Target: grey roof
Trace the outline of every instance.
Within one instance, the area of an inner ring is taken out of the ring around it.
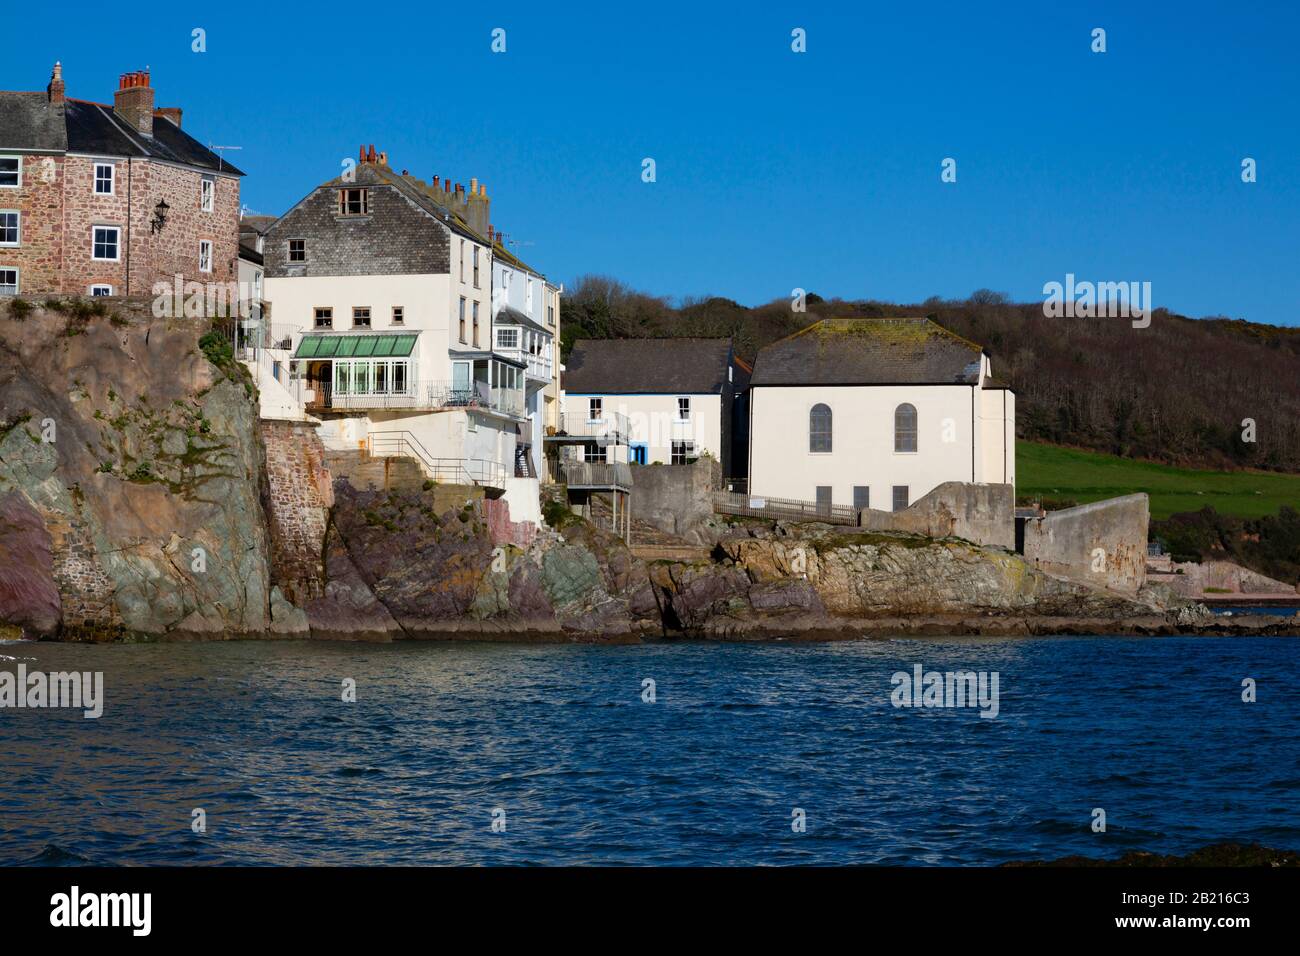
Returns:
[[[57,106],[51,105],[47,93],[19,92],[0,92],[0,149],[63,152],[67,150],[67,133],[61,112]]]
[[[979,384],[982,348],[925,318],[886,318],[882,319],[827,319],[760,349],[756,358],[751,385],[788,385]]]
[[[46,93],[0,93],[0,149],[89,153],[101,155],[158,159],[243,176],[242,172],[200,143],[164,116],[154,116],[152,138],[139,134],[113,113],[112,106],[67,98],[62,107],[50,103]]]
[[[494,320],[496,324],[518,325],[554,336],[554,332],[531,318],[524,313],[508,305],[504,305],[500,310]]]
[[[732,344],[730,339],[675,338],[671,339],[635,339],[577,340],[566,362],[563,378],[565,391],[577,394],[687,394],[720,393],[727,381],[727,370],[731,360]]]

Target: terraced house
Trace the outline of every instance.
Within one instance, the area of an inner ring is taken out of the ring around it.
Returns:
[[[273,340],[289,347],[273,359],[289,368],[285,400],[321,421],[319,433],[327,447],[414,458],[432,479],[482,485],[490,495],[505,495],[517,520],[539,520],[536,461],[525,451],[540,428],[537,395],[554,380],[553,333],[544,322],[509,307],[509,295],[498,296],[499,309],[508,311],[517,335],[495,337],[493,317],[493,238],[486,188],[473,178],[468,189],[435,176],[431,183],[389,168],[386,154],[363,148],[358,163],[316,188],[266,230],[263,242],[265,301]],[[534,287],[535,311],[543,306],[543,288]]]
[[[61,64],[57,63],[44,92],[0,92],[0,294],[150,295],[160,283],[172,288],[178,276],[181,282],[228,283],[237,279],[237,229],[241,172],[181,129],[182,109],[175,107],[156,108],[148,71],[121,74],[112,105],[66,97]]]

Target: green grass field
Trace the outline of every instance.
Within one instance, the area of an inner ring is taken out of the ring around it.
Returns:
[[[1048,498],[1068,498],[1083,503],[1135,492],[1149,493],[1152,517],[1159,519],[1178,512],[1196,511],[1210,505],[1220,513],[1244,517],[1257,517],[1276,513],[1283,504],[1300,509],[1300,475],[1252,471],[1222,472],[1185,469],[1046,444],[1017,441],[1017,495],[1041,495]]]

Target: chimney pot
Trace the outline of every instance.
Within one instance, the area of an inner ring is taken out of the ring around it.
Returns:
[[[122,73],[119,78],[119,87],[114,96],[114,113],[138,133],[148,136],[153,135],[154,92],[150,86],[150,74],[147,70]]]

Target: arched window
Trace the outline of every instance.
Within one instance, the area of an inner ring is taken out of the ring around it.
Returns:
[[[917,449],[917,411],[913,405],[904,402],[896,408],[894,418],[894,452],[906,452],[915,453]]]
[[[813,405],[809,415],[809,450],[813,453],[830,453],[832,449],[832,412],[829,406],[823,403]]]

